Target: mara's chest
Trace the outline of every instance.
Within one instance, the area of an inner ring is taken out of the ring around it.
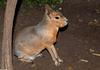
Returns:
[[[39,34],[37,35],[41,37],[42,41],[47,42],[53,43],[56,42],[57,32],[57,30],[52,30],[48,29],[50,30],[46,29],[41,29],[36,32]]]

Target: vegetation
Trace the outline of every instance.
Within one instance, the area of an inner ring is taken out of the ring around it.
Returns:
[[[0,0],[0,8],[4,7],[4,4],[5,0]]]
[[[60,4],[64,1],[62,0],[23,0],[22,4],[23,2],[23,6],[28,7],[33,7],[34,5],[37,6],[41,6],[45,4],[55,5]]]
[[[44,4],[57,5],[61,4],[63,1],[64,0],[22,0],[22,6],[27,7],[40,6],[44,5]],[[7,0],[0,0],[0,8],[4,7],[4,2]]]

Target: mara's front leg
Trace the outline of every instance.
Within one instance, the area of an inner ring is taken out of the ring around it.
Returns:
[[[51,47],[47,47],[47,49],[51,55],[52,58],[55,63],[56,66],[59,66],[61,62],[63,62],[62,58],[61,60],[57,53],[56,49],[55,49],[54,45],[49,46]]]

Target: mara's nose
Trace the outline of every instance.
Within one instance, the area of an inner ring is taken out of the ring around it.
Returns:
[[[67,21],[69,20],[65,17],[64,20]]]
[[[65,27],[68,23],[67,21],[69,20],[66,18],[64,18],[64,23]]]

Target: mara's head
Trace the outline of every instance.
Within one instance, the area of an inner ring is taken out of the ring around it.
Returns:
[[[68,20],[62,13],[57,10],[53,10],[49,5],[45,5],[45,13],[48,17],[48,19],[50,22],[58,27],[63,27],[67,25],[69,23],[67,22]]]

